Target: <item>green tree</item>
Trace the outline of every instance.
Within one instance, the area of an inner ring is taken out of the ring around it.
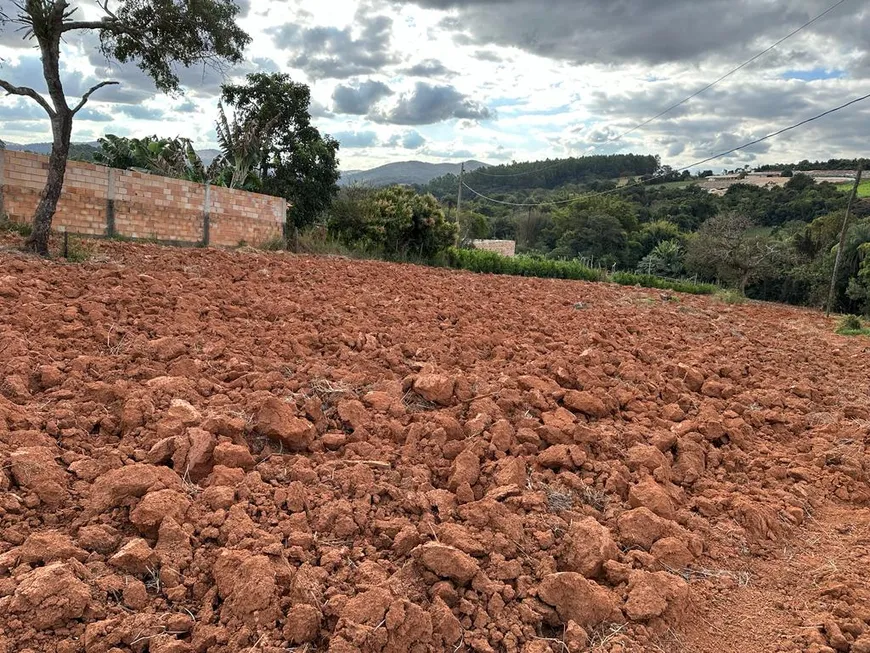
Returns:
[[[490,219],[490,237],[503,240],[514,240],[516,237],[516,223],[507,216],[497,216]]]
[[[327,227],[328,233],[348,246],[366,249],[381,246],[381,235],[377,233],[373,227],[376,218],[373,197],[375,191],[370,187],[359,184],[353,184],[341,188],[328,210]]]
[[[258,166],[259,176],[262,182],[262,192],[286,198],[289,204],[288,222],[297,227],[312,224],[318,216],[328,208],[338,191],[338,142],[327,135],[323,135],[311,124],[309,86],[292,81],[287,74],[256,73],[248,75],[245,85],[223,85],[222,101],[234,109],[235,118],[242,129],[258,129],[262,143],[262,154]]]
[[[459,219],[459,235],[461,243],[467,243],[473,240],[484,239],[488,238],[490,234],[490,226],[485,215],[471,211],[463,211]]]
[[[628,243],[627,234],[618,219],[612,215],[582,212],[571,217],[570,228],[563,231],[556,243],[556,248],[550,253],[553,258],[584,258],[606,267],[610,267],[622,263]]]
[[[9,94],[28,97],[41,106],[50,118],[53,136],[47,181],[34,216],[32,233],[26,244],[28,249],[47,256],[51,224],[62,189],[69,155],[73,120],[94,92],[117,81],[103,81],[91,87],[73,107],[68,104],[60,74],[60,42],[74,32],[95,32],[99,37],[103,54],[122,63],[133,62],[155,81],[157,88],[165,92],[177,92],[181,86],[174,65],[191,66],[197,64],[235,63],[242,60],[242,51],[251,38],[234,22],[240,9],[233,0],[201,0],[181,2],[174,0],[121,0],[113,11],[107,1],[97,3],[103,14],[97,20],[76,20],[77,9],[67,0],[21,0],[15,4],[19,12],[9,20],[23,28],[24,38],[35,40],[39,47],[48,94],[48,100],[31,87],[17,87],[2,79],[0,85]]]
[[[330,210],[328,230],[350,247],[358,247],[390,257],[400,257],[411,255],[428,258],[455,244],[457,236],[456,224],[447,221],[436,199],[431,194],[421,195],[409,188],[394,186],[374,191],[363,188],[353,188],[343,191]]]
[[[785,188],[789,190],[802,191],[814,185],[815,185],[815,180],[808,175],[802,173],[794,174],[794,172],[789,180],[785,185]]]
[[[783,244],[759,229],[747,218],[737,213],[723,213],[705,222],[697,234],[689,241],[686,260],[687,267],[707,278],[716,277],[734,285],[744,293],[750,282],[778,270],[777,266],[784,256],[785,250]]]
[[[846,291],[846,295],[852,300],[860,304],[861,312],[865,315],[870,315],[870,242],[866,242],[858,246],[857,251],[860,265],[856,276],[851,278]]]
[[[555,248],[550,254],[555,257],[570,258],[579,257],[592,259],[608,267],[618,264],[624,264],[628,257],[628,234],[638,228],[636,205],[622,199],[611,196],[591,196],[579,198],[554,214],[553,233],[556,239]]]
[[[613,195],[594,195],[586,197],[581,197],[569,204],[567,208],[558,213],[556,217],[557,224],[570,224],[572,218],[586,214],[608,215],[617,219],[622,229],[628,232],[635,231],[638,227],[637,207],[631,202]]]
[[[523,212],[517,217],[515,233],[518,247],[525,251],[544,250],[546,247],[545,240],[553,225],[552,215],[538,210],[534,210],[529,212]]]

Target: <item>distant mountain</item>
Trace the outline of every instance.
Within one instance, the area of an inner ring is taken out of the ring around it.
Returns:
[[[99,144],[96,141],[87,143],[75,142],[71,143],[69,157],[72,160],[85,161],[93,161],[93,155],[99,148]],[[49,155],[52,147],[51,143],[41,143],[21,144],[4,142],[6,149],[13,151],[25,151],[43,155]]]
[[[100,144],[96,141],[85,143],[71,143],[71,158],[79,160],[92,160],[92,153],[100,149]],[[25,151],[45,155],[50,154],[51,148],[51,143],[39,143],[21,144],[5,142],[6,149],[13,151]],[[197,151],[204,165],[208,166],[220,154],[220,150],[214,149],[202,149]]]
[[[202,149],[200,150],[196,150],[202,161],[204,165],[208,166],[212,163],[217,156],[221,154],[221,151],[217,149]]]
[[[44,143],[19,144],[6,141],[5,144],[7,150],[14,151],[25,151],[40,154],[48,155],[50,153],[52,145],[50,142]],[[98,147],[98,142],[86,143],[95,147]]]
[[[459,174],[461,164],[452,164],[448,163],[436,164],[417,161],[406,161],[383,165],[369,170],[355,170],[342,172],[339,185],[344,186],[356,183],[374,186],[385,186],[397,184],[425,184],[433,179],[448,174]],[[474,160],[465,162],[465,171],[471,171],[490,165]]]

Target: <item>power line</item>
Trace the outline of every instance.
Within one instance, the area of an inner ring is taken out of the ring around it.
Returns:
[[[638,130],[702,94],[771,51],[787,40],[815,23],[849,0],[840,0],[826,10],[754,56],[694,93],[652,117],[611,139],[605,142],[613,142],[621,139],[625,136]]]
[[[689,165],[675,170],[675,172],[681,172],[688,169],[702,165],[716,159],[720,158],[770,139],[841,110],[870,98],[870,94],[867,94],[834,108],[790,126],[726,151]]]
[[[850,101],[809,118],[738,146],[677,169],[672,172],[682,172],[745,149],[793,130],[870,98],[870,93]],[[465,188],[482,199],[502,205],[521,207],[537,207],[567,204],[584,199],[618,192],[634,186],[642,185],[652,180],[642,180],[613,189],[584,195],[569,199],[538,203],[518,203],[499,200],[486,196],[472,188],[463,182]]]
[[[702,88],[650,118],[636,125],[630,129],[612,138],[606,140],[605,143],[615,142],[655,121],[710,89],[773,50],[784,42],[811,26],[849,0],[840,0],[827,9],[760,52]],[[561,165],[561,163],[555,163],[535,170],[508,174],[493,174],[484,172],[476,169],[475,174],[482,176],[494,178],[511,178],[545,171]]]
[[[518,207],[536,207],[554,205],[575,201],[578,198],[572,198],[571,200],[557,201],[538,203],[517,203],[500,200],[486,196],[469,186],[464,182],[461,184],[468,190],[478,197],[487,201],[503,205]]]

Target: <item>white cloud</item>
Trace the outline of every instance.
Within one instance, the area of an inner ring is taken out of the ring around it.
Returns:
[[[342,168],[356,169],[410,157],[433,161],[454,159],[461,154],[492,162],[618,151],[659,154],[675,168],[792,123],[864,93],[870,74],[870,9],[847,5],[674,113],[613,143],[610,139],[701,87],[781,37],[829,5],[829,0],[797,0],[783,10],[780,0],[652,0],[648,3],[602,3],[595,0],[553,0],[543,12],[538,0],[259,0],[250,3],[242,24],[253,36],[246,64],[228,73],[231,79],[255,70],[280,70],[311,86],[315,125],[346,142],[340,154]],[[75,137],[107,133],[182,135],[210,147],[221,77],[209,71],[188,71],[182,76],[189,92],[185,98],[171,99],[156,92],[151,82],[133,66],[109,66],[96,54],[94,38],[69,41],[64,59],[67,89],[74,96],[91,81],[111,76],[123,84],[94,96],[89,121],[76,127]],[[733,158],[737,161],[843,157],[863,154],[870,101]],[[9,140],[46,141],[50,134],[48,122],[22,108],[18,99],[0,99],[0,122]],[[0,77],[32,82],[39,77],[35,52],[23,48],[7,30],[0,38]]]

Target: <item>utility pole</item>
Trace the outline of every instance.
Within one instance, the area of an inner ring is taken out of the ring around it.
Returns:
[[[457,205],[457,211],[456,220],[457,224],[459,224],[461,213],[462,196],[463,188],[464,167],[464,163],[462,163],[461,166],[459,178],[459,183]]]
[[[833,306],[837,278],[845,244],[847,232],[852,206],[857,196],[859,186],[861,182],[864,162],[863,159],[858,161],[858,167],[855,181],[847,204],[834,266],[832,277],[826,308],[826,317],[830,316]]]

